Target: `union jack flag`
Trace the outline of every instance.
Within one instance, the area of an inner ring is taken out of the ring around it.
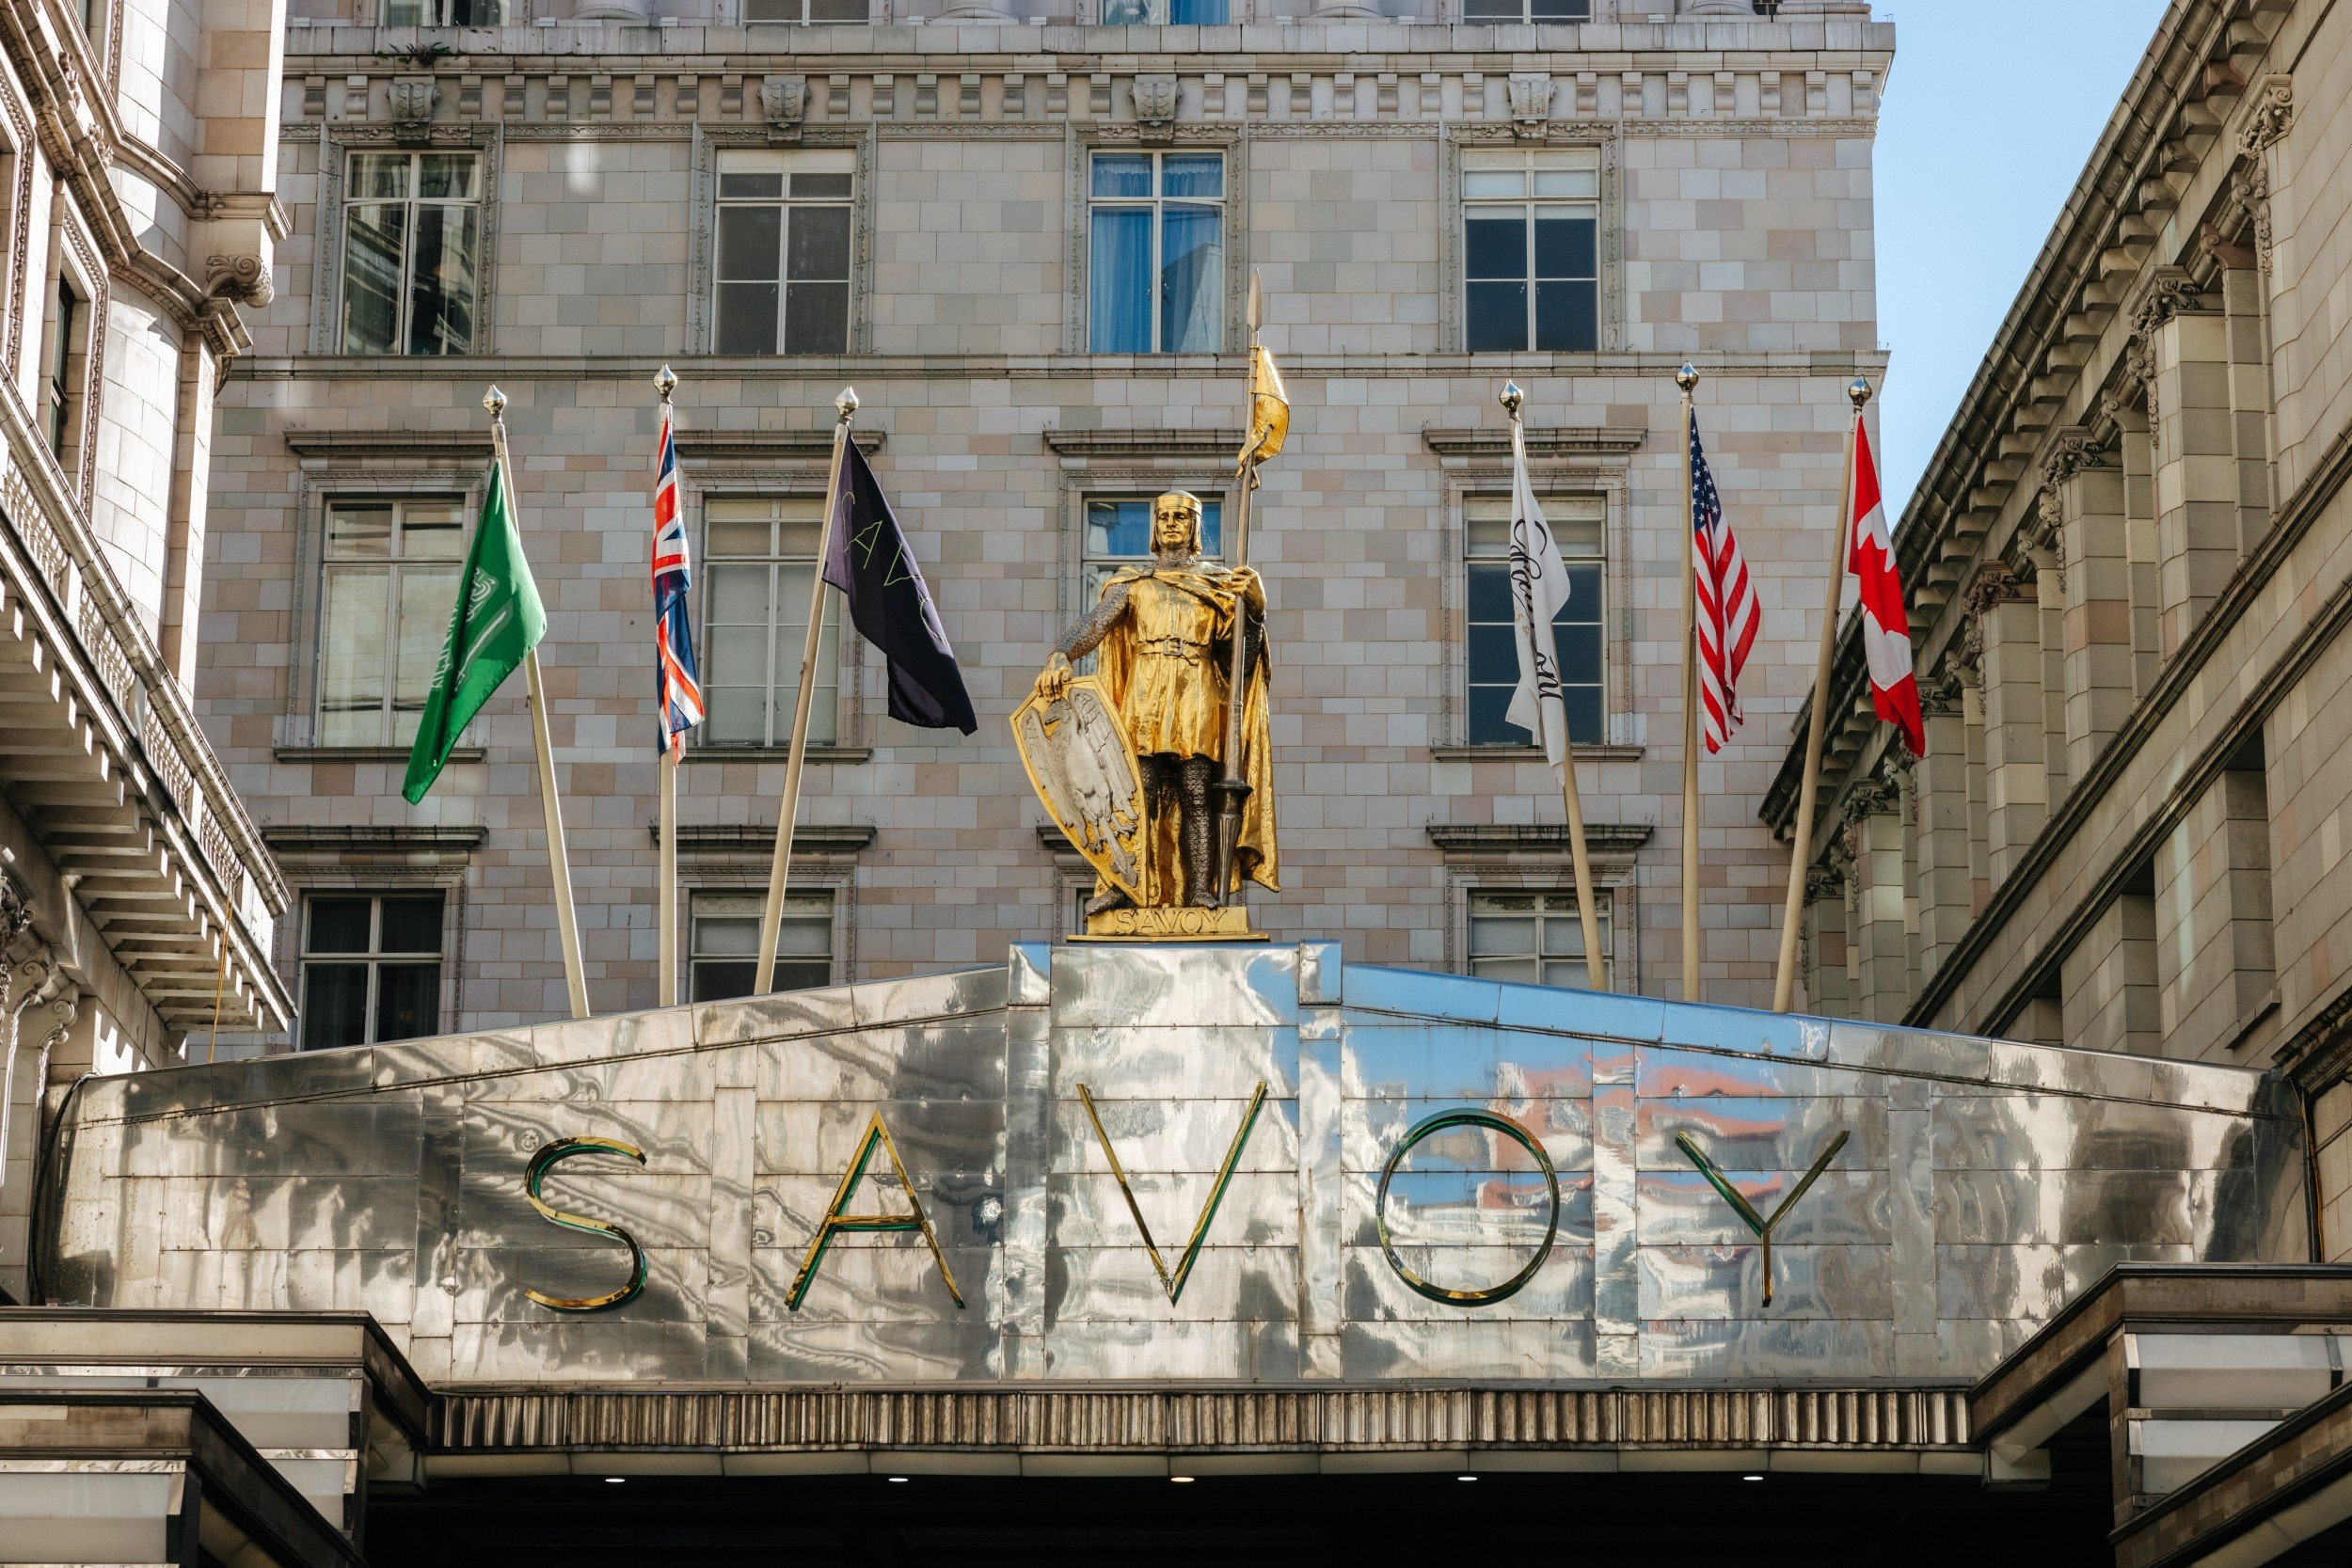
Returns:
[[[1735,536],[1725,520],[1719,493],[1707,464],[1693,411],[1688,432],[1692,487],[1693,567],[1695,582],[1697,674],[1707,750],[1719,752],[1743,719],[1737,685],[1760,625],[1760,606]]]
[[[705,712],[688,612],[691,580],[690,550],[678,503],[676,463],[672,418],[664,404],[653,493],[654,529],[650,574],[653,600],[659,750],[667,752],[678,734],[704,721]]]

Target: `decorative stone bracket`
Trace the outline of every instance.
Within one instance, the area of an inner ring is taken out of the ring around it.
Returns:
[[[767,123],[771,141],[798,141],[806,113],[807,86],[804,74],[769,75],[761,81],[758,91],[762,116]]]
[[[1552,119],[1556,84],[1549,73],[1515,73],[1507,80],[1508,102],[1515,133],[1520,139],[1538,140],[1549,135]]]
[[[403,76],[394,78],[387,87],[389,109],[397,135],[416,139],[429,135],[429,125],[439,98],[438,85],[430,77]]]

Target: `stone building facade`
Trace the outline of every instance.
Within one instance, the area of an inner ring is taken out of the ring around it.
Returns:
[[[684,944],[706,996],[746,966],[744,897],[764,886],[805,603],[807,533],[841,387],[930,578],[982,721],[969,740],[888,721],[872,651],[830,640],[795,872],[790,976],[854,981],[967,964],[1071,928],[1083,869],[1042,828],[1004,721],[1109,564],[1136,543],[1141,499],[1177,484],[1230,509],[1252,272],[1295,408],[1289,451],[1265,474],[1250,541],[1272,594],[1284,891],[1253,906],[1276,938],[1335,937],[1359,959],[1533,978],[1578,970],[1558,787],[1522,735],[1500,731],[1497,514],[1508,492],[1504,380],[1524,386],[1537,482],[1579,560],[1580,752],[1618,986],[1671,993],[1678,985],[1680,441],[1675,368],[1701,370],[1702,430],[1764,605],[1738,742],[1704,767],[1708,998],[1762,1001],[1786,853],[1754,817],[1803,689],[1818,530],[1836,492],[1846,380],[1876,374],[1870,148],[1894,32],[1851,2],[1568,0],[1499,21],[1479,6],[1184,10],[897,8],[789,29],[732,2],[660,15],[299,2],[286,36],[278,298],[222,390],[214,443],[203,714],[308,911],[278,933],[284,983],[332,988],[300,1033],[314,1045],[547,1018],[564,1008],[527,721],[518,695],[498,701],[421,807],[399,800],[418,674],[437,651],[453,553],[481,495],[488,384],[505,390],[527,546],[552,618],[544,657],[595,1010],[656,1001],[647,493],[659,366],[677,370],[679,450],[713,719],[682,771]]]
[[[1851,625],[1830,692],[1834,737],[1809,883],[1805,986],[1816,1010],[2178,1059],[2278,1068],[2298,1082],[2312,1104],[2325,1258],[2352,1257],[2352,1098],[2344,930],[2352,882],[2344,860],[2347,570],[2351,364],[2336,325],[2346,265],[2342,151],[2352,140],[2352,21],[2294,0],[2184,0],[2172,6],[1897,531],[1926,707],[1928,753],[1914,763],[1873,721]],[[1765,809],[1776,829],[1788,826],[1802,757],[1791,751]]]
[[[0,9],[0,1301],[25,1291],[26,1223],[58,1098],[76,1077],[182,1061],[187,1041],[285,1027],[294,1006],[271,960],[275,926],[291,895],[199,725],[194,704],[215,393],[226,366],[250,345],[248,310],[268,302],[285,213],[275,201],[280,8],[265,0],[88,0]]]

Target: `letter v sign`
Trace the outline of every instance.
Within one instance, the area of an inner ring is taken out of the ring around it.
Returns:
[[[1848,1142],[1849,1133],[1841,1130],[1769,1218],[1762,1216],[1730,1182],[1722,1170],[1699,1149],[1687,1132],[1677,1132],[1677,1145],[1761,1241],[1763,1275],[1763,1305],[1769,1307],[1772,1299],[1772,1247],[1774,1229]]]
[[[1259,1082],[1172,1275],[1155,1243],[1121,1164],[1104,1129],[1087,1085],[1076,1084],[1077,1092],[1140,1234],[1147,1253],[1172,1306],[1179,1300],[1216,1213],[1228,1188],[1267,1094],[1267,1082]]]

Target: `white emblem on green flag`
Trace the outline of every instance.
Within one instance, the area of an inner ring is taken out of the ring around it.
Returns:
[[[483,506],[447,636],[412,745],[403,794],[411,804],[420,801],[440,773],[466,725],[543,637],[548,620],[521,546],[518,526],[501,464],[491,464]]]

